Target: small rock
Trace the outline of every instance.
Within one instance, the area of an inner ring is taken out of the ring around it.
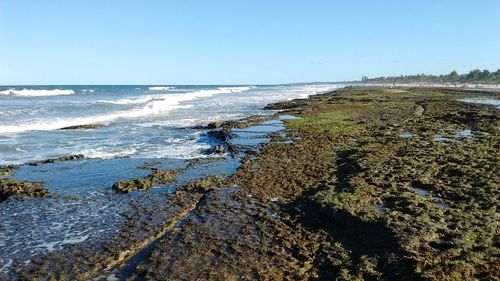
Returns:
[[[13,173],[18,167],[17,165],[0,165],[0,176],[11,176]]]
[[[82,125],[69,126],[61,128],[58,130],[68,130],[85,129],[94,129],[102,127],[102,124],[86,124]]]
[[[132,179],[121,180],[112,185],[112,189],[117,192],[122,193],[128,193],[137,190],[145,191],[155,186],[165,184],[171,183],[175,180],[176,170],[166,170],[154,169],[152,173],[148,175],[141,179],[136,178]]]
[[[414,110],[414,114],[417,116],[422,116],[423,112],[424,112],[424,108],[422,106],[416,105],[418,106],[415,106]]]
[[[27,163],[31,166],[38,166],[43,164],[60,162],[64,161],[68,161],[79,160],[84,158],[86,157],[82,154],[77,154],[75,155],[63,156],[61,157],[43,160]]]
[[[207,125],[207,129],[217,129],[221,127],[222,127],[223,123],[222,121],[217,121],[215,122],[210,123]]]
[[[42,197],[47,196],[49,192],[47,189],[43,188],[44,182],[33,182],[18,180],[9,178],[0,179],[0,202],[6,201],[9,197],[14,196]]]
[[[231,134],[229,131],[230,130],[221,129],[217,129],[219,130],[212,130],[208,132],[207,131],[207,135],[211,137],[225,142],[226,141],[233,136]]]
[[[224,145],[219,144],[217,145],[212,149],[212,153],[217,154],[224,154],[228,152],[228,147]]]

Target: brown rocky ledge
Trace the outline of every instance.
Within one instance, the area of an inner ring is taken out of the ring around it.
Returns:
[[[66,127],[61,128],[58,130],[70,130],[87,129],[95,129],[99,128],[103,126],[102,124],[85,124],[83,125],[68,126]]]
[[[77,154],[73,155],[61,156],[62,157],[48,159],[36,161],[28,163],[29,165],[33,166],[37,166],[50,163],[54,163],[66,161],[80,160],[85,158],[86,157],[82,154]]]
[[[15,165],[11,164],[9,165],[0,165],[0,176],[11,176],[18,167],[18,165]]]
[[[49,193],[47,189],[43,188],[43,182],[31,182],[22,180],[18,180],[9,178],[0,179],[0,203],[8,199],[13,196],[20,197],[43,197],[48,195]]]
[[[112,187],[116,192],[123,193],[128,193],[137,190],[145,191],[155,186],[164,184],[168,184],[174,181],[177,170],[163,170],[152,168],[153,172],[143,178],[139,179],[136,178],[132,179],[121,180],[115,183]]]

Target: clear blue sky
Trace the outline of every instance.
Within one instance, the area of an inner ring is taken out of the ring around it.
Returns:
[[[460,73],[476,68],[494,70],[500,67],[500,0],[415,0],[411,1],[391,0],[318,1],[238,0],[181,0],[175,1],[143,0],[0,0],[0,84],[238,84],[251,84],[317,81],[332,81],[358,79],[363,75],[373,76],[425,73],[447,73],[455,68]]]

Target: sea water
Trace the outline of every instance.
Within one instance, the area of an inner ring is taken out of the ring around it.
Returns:
[[[182,158],[201,157],[201,152],[209,146],[198,131],[191,128],[196,125],[205,125],[212,121],[234,119],[256,114],[269,114],[261,109],[267,103],[304,97],[334,89],[339,85],[311,84],[312,85],[244,86],[83,86],[0,87],[0,164],[18,164],[30,161],[57,157],[65,155],[82,154],[89,158],[107,159],[116,157],[161,158],[167,157]],[[88,124],[102,124],[100,128],[83,130],[58,130],[65,127]]]

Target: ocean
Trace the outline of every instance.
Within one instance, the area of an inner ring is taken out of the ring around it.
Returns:
[[[261,110],[267,103],[304,97],[334,89],[339,86],[335,84],[302,84],[298,85],[257,86],[248,85],[242,86],[78,86],[0,87],[0,164],[16,164],[74,154],[82,154],[89,158],[97,158],[106,159],[118,157],[153,158],[187,158],[202,157],[202,151],[210,146],[202,137],[199,130],[190,128],[196,125],[207,125],[210,121],[236,119],[251,115],[272,113]],[[87,124],[103,124],[100,128],[89,130],[58,130],[65,127]]]

